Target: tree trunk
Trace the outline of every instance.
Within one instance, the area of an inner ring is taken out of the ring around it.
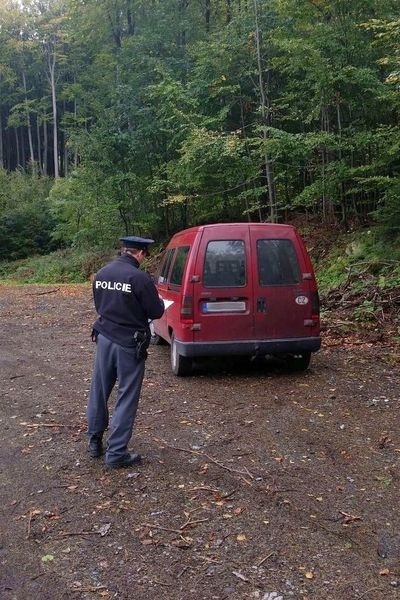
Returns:
[[[333,221],[333,209],[332,200],[326,189],[326,166],[329,164],[330,160],[329,152],[325,145],[321,148],[322,174],[322,185],[323,189],[322,196],[322,210],[323,222],[329,222]],[[321,107],[321,131],[325,132],[329,132],[330,128],[329,116],[327,108],[322,98]]]
[[[18,134],[18,129],[16,126],[14,129],[15,138],[16,150],[16,168],[20,167],[21,166],[20,161],[20,146]]]
[[[54,174],[54,178],[57,179],[60,177],[59,172],[58,140],[57,115],[56,81],[55,75],[56,59],[55,49],[52,43],[48,42],[46,45],[47,62],[48,70],[48,78],[50,85],[52,102],[53,124],[53,152]]]
[[[26,78],[24,70],[22,73],[23,86],[25,98],[26,114],[26,120],[28,137],[30,156],[30,162],[32,166],[32,170],[34,171],[33,167],[35,160],[33,147],[32,134],[30,115],[28,104],[27,91]]]
[[[232,0],[226,0],[226,9],[227,7],[226,14],[226,21],[228,25],[231,22],[232,18]]]
[[[263,126],[263,135],[265,151],[264,154],[264,168],[267,185],[269,208],[269,217],[271,222],[276,222],[277,216],[275,190],[273,179],[273,168],[266,147],[266,142],[269,136],[267,125],[269,122],[269,113],[267,105],[267,100],[264,88],[264,84],[262,66],[261,53],[260,32],[258,18],[257,0],[254,0],[255,30],[259,85],[260,91],[260,101],[261,115]]]
[[[347,226],[348,213],[345,192],[345,186],[344,181],[341,181],[339,185],[340,187],[339,192],[340,196],[340,200],[342,212],[342,222]],[[343,156],[341,144],[342,142],[342,120],[341,115],[339,98],[337,98],[336,108],[337,118],[337,122],[338,132],[340,144],[338,152],[338,157],[341,162]],[[355,213],[358,217],[357,210]]]
[[[75,143],[74,147],[73,156],[74,156],[73,161],[74,168],[77,168],[78,164],[78,147]],[[75,97],[74,102],[74,116],[75,124],[77,121],[77,102]]]
[[[178,36],[177,44],[178,48],[184,49],[186,46],[186,30],[182,29]],[[184,19],[188,5],[188,0],[179,0],[179,4],[178,9],[181,17],[183,21]]]
[[[207,34],[210,30],[210,26],[211,10],[211,0],[205,0],[205,27]]]
[[[26,162],[25,141],[25,136],[24,134],[25,130],[23,126],[19,127],[20,148],[20,164],[23,169],[27,168],[26,167]]]
[[[41,140],[40,127],[39,116],[38,114],[36,121],[36,127],[37,153],[39,169],[42,176],[44,175],[43,165],[42,158],[42,149]]]
[[[47,115],[44,115],[43,126],[43,147],[44,145],[43,152],[43,173],[46,177],[48,174],[48,138],[47,119]]]
[[[68,148],[67,144],[64,138],[63,151],[63,173],[64,177],[68,177],[69,172],[68,153]]]
[[[113,15],[111,12],[111,7],[107,7],[107,14],[108,18],[111,28],[115,46],[119,50],[121,47],[121,41],[122,37],[120,17],[117,9]],[[114,17],[115,15],[115,22],[113,17]]]
[[[4,168],[4,156],[3,137],[2,115],[0,111],[0,168]]]
[[[135,23],[133,13],[132,4],[132,0],[128,0],[127,5],[127,32],[129,36],[130,36],[134,35],[135,31]]]

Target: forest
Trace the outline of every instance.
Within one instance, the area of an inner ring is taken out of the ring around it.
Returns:
[[[346,230],[373,226],[390,244],[398,240],[400,221],[400,88],[400,13],[398,0],[2,0],[0,6],[0,262],[71,248],[77,251],[111,249],[122,234],[150,235],[161,241],[186,226],[217,221],[289,221],[294,213]]]

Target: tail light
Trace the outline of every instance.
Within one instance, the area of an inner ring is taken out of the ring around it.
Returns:
[[[312,315],[313,318],[319,318],[320,312],[320,301],[318,292],[317,290],[312,293],[312,301],[311,305]]]
[[[318,327],[319,330],[320,322],[320,304],[318,291],[313,291],[311,299],[311,318],[304,319],[304,327]]]
[[[184,295],[182,301],[180,315],[180,319],[182,323],[188,324],[192,324],[194,320],[193,309],[193,296],[188,295]]]

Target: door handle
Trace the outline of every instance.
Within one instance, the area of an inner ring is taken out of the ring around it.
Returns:
[[[266,298],[264,297],[259,297],[257,300],[257,312],[261,312],[264,313],[267,311],[267,307]]]

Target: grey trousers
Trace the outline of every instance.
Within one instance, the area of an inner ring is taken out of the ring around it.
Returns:
[[[132,435],[145,369],[145,360],[138,361],[135,355],[135,348],[126,348],[112,342],[99,333],[96,344],[96,353],[87,408],[88,434],[89,438],[101,437],[109,424],[109,416],[108,399],[118,379],[118,387],[116,403],[112,415],[109,436],[107,441],[106,462],[115,462],[122,458],[127,452],[128,445]]]

